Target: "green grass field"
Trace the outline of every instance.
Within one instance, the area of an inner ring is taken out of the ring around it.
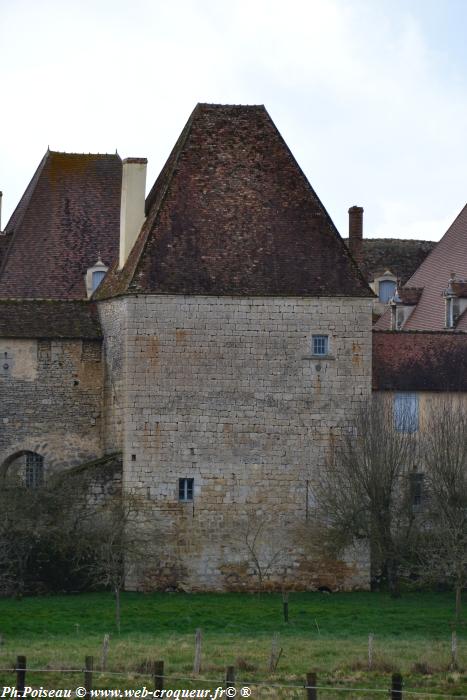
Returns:
[[[100,670],[103,636],[110,633],[110,647],[106,673],[94,675],[94,687],[135,688],[152,684],[149,673],[153,660],[164,659],[168,687],[214,687],[222,682],[226,666],[235,664],[239,683],[262,681],[277,684],[301,684],[308,671],[317,671],[319,684],[341,688],[375,688],[367,693],[320,690],[320,700],[387,697],[381,690],[388,687],[391,671],[403,672],[406,688],[433,693],[430,698],[467,695],[467,657],[467,634],[459,633],[459,671],[449,671],[453,594],[408,593],[396,601],[380,593],[289,594],[289,624],[283,622],[281,596],[272,594],[255,595],[239,594],[124,594],[122,598],[122,626],[120,635],[115,631],[113,598],[109,592],[77,595],[0,600],[0,633],[3,639],[0,649],[0,668],[13,668],[17,654],[26,654],[28,667],[47,670],[27,675],[27,685],[49,687],[73,687],[82,684],[82,676],[58,673],[59,669],[82,668],[85,655],[94,655],[96,669]],[[203,662],[200,680],[190,682],[184,679],[192,675],[195,628],[203,630]],[[252,697],[305,697],[303,689],[289,690],[253,686]],[[283,651],[275,673],[268,672],[272,638],[276,633]],[[374,634],[374,670],[368,671],[368,633]],[[13,685],[14,675],[1,670],[0,685]],[[113,677],[109,671],[121,674]]]

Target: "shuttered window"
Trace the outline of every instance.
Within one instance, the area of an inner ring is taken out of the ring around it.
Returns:
[[[391,280],[384,280],[379,283],[379,298],[380,302],[384,303],[388,303],[390,299],[391,299],[395,292],[396,286],[396,282]]]

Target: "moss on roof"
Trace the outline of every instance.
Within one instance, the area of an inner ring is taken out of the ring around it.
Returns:
[[[388,270],[392,272],[403,284],[410,278],[426,257],[436,245],[434,241],[386,238],[374,239],[364,238],[362,251],[363,261],[361,268],[366,278],[370,282]]]
[[[0,300],[0,337],[19,338],[59,338],[102,339],[102,333],[96,305],[87,301],[28,300]]]

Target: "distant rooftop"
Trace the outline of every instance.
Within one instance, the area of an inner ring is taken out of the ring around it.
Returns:
[[[75,154],[47,151],[0,238],[0,298],[81,299],[86,298],[84,275],[87,269],[95,263],[99,252],[105,264],[110,265],[118,254],[122,165],[119,155]]]
[[[404,285],[414,273],[429,253],[433,250],[437,243],[433,241],[389,238],[363,238],[362,244],[363,262],[360,266],[368,282],[372,282],[377,277],[382,275],[389,269]]]

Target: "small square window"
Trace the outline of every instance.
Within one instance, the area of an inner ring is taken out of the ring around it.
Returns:
[[[193,501],[193,497],[194,479],[192,478],[179,478],[179,501]]]
[[[314,355],[327,355],[329,348],[328,335],[312,335],[312,349]]]

